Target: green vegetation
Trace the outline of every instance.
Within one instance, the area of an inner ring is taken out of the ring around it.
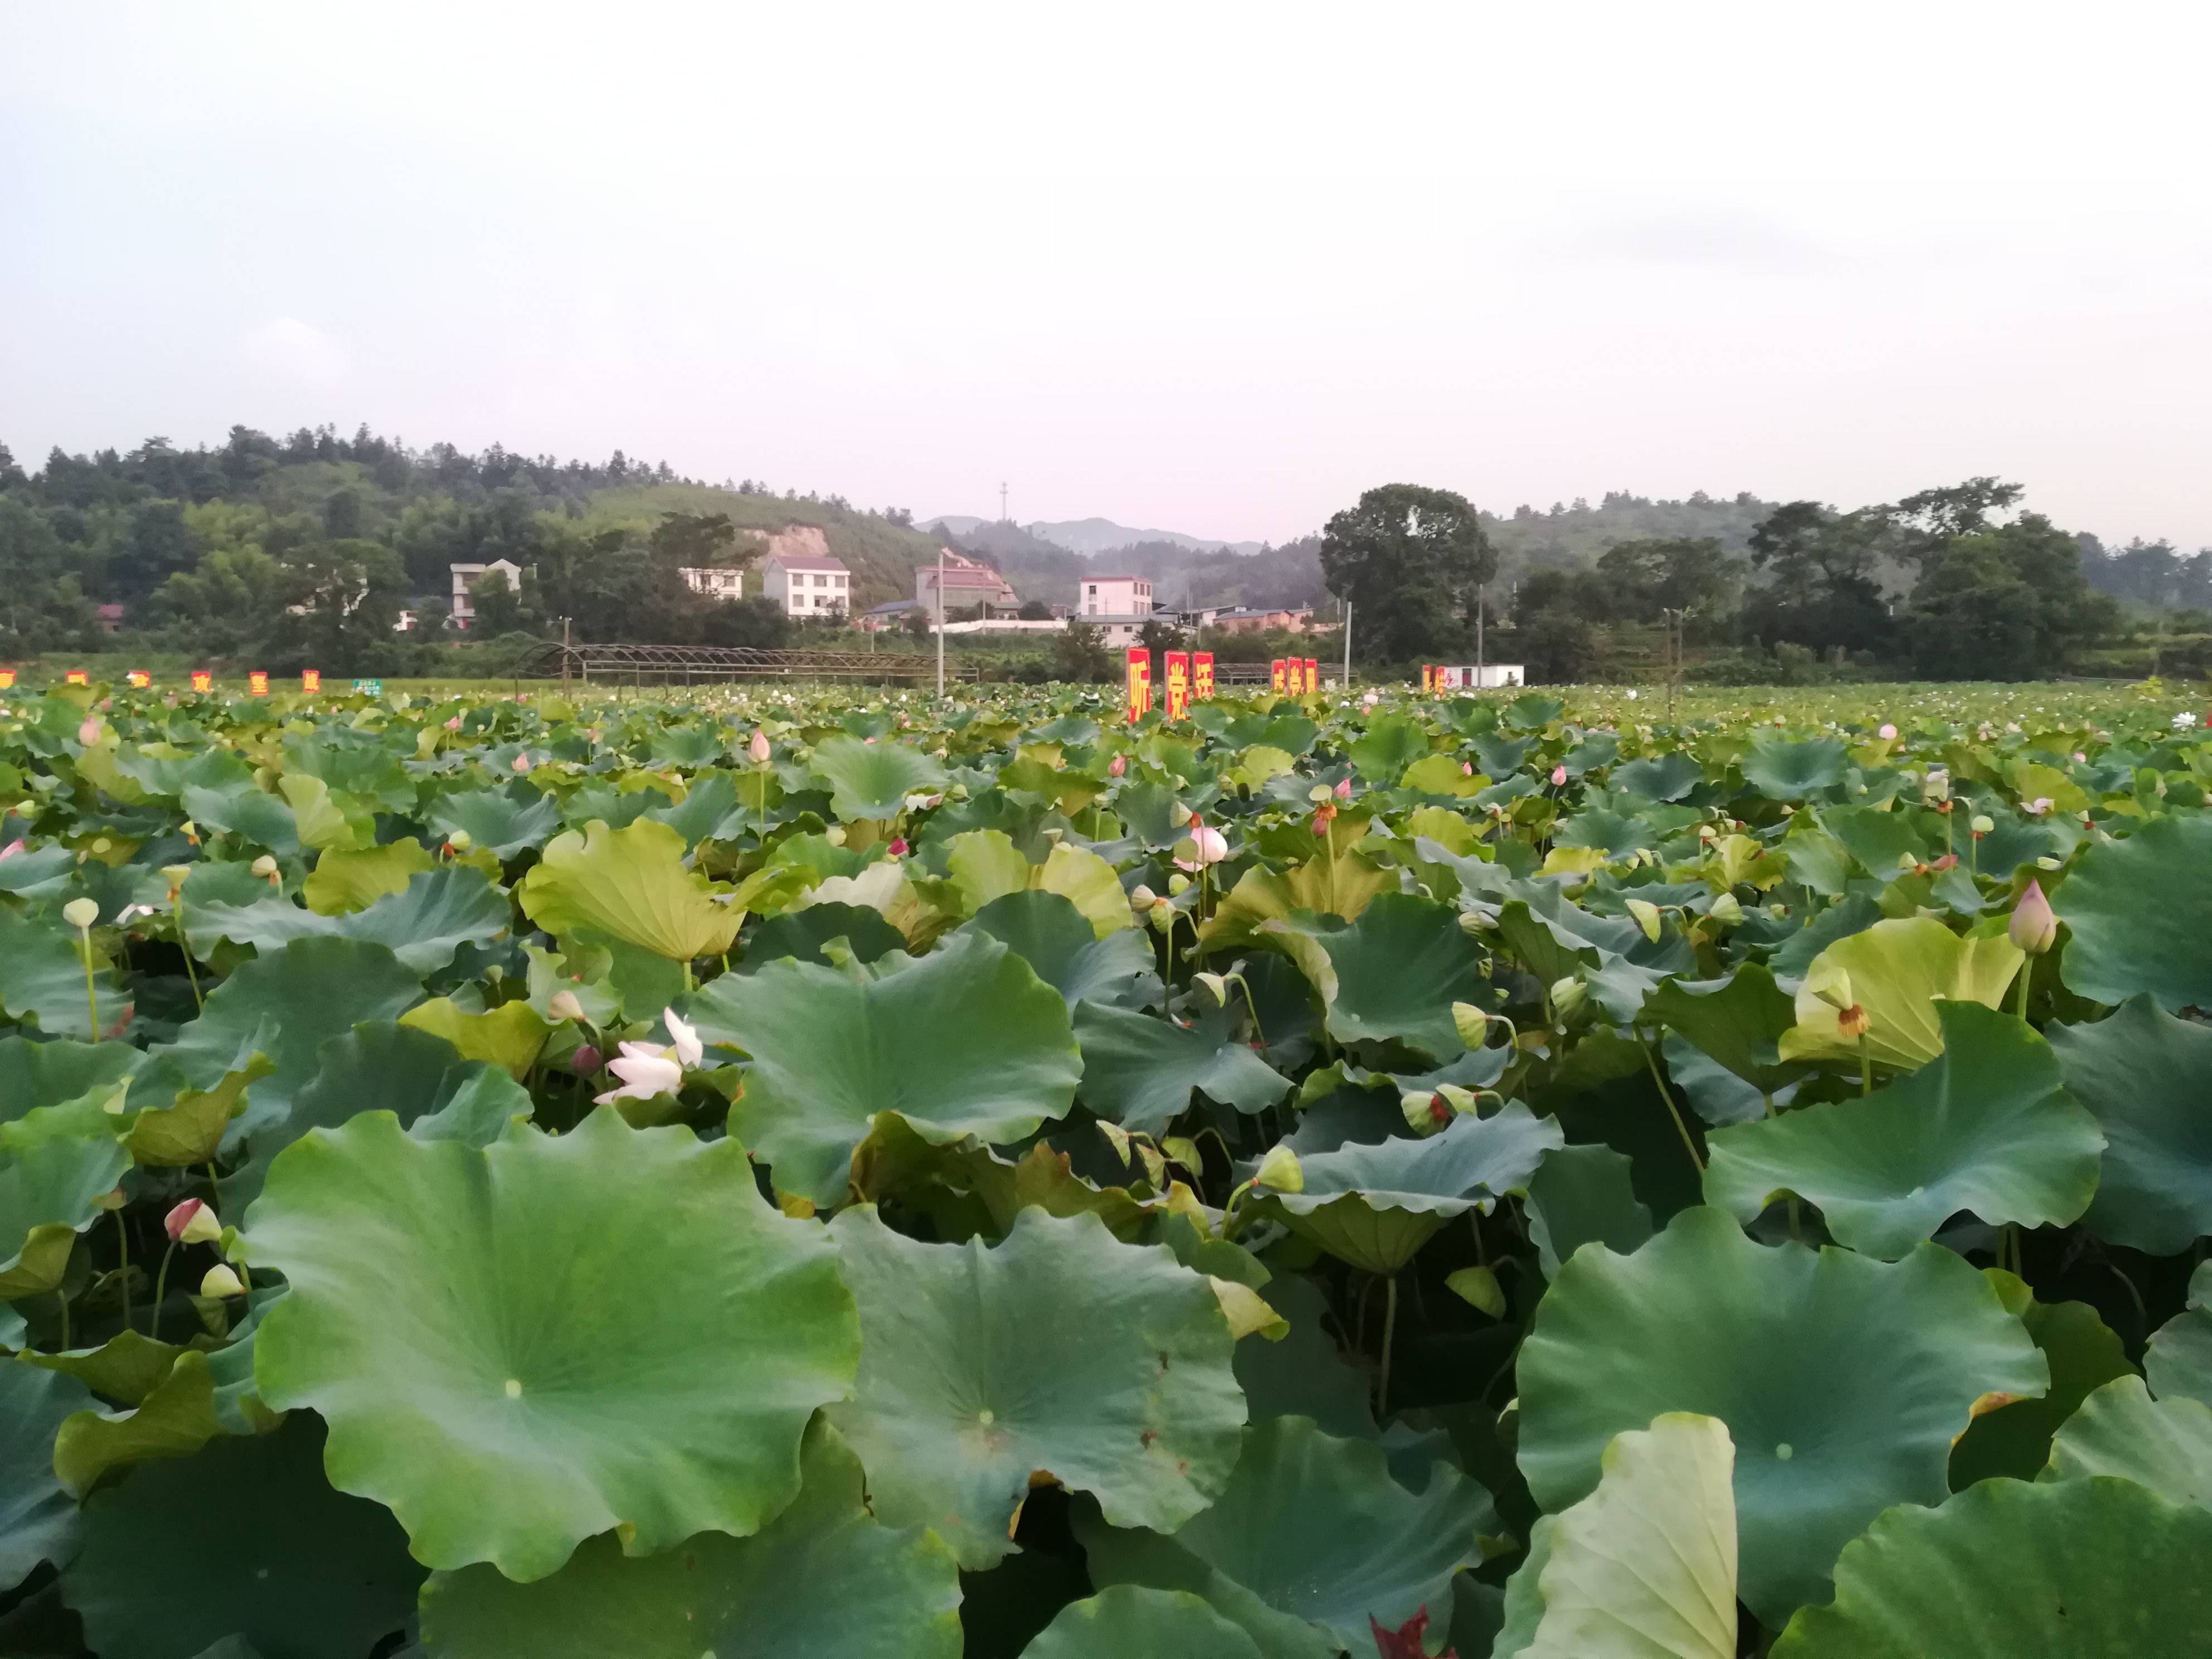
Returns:
[[[963,687],[957,700],[820,688],[307,696],[18,689],[0,712],[0,1651],[85,1659],[488,1659],[787,1652],[953,1659],[1334,1659],[2197,1653],[2212,1641],[2212,1137],[2201,1109],[2212,995],[2212,738],[2155,684],[1684,691],[1671,714],[1648,691],[1219,697],[1173,726],[1085,685]],[[1426,579],[1388,512],[1363,574]],[[641,533],[726,541],[696,512]],[[1680,573],[1658,556],[1620,574],[1662,587]]]

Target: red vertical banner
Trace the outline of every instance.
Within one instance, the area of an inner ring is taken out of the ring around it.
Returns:
[[[149,672],[143,670],[131,670],[126,676],[126,680],[129,686],[133,689],[146,689],[150,687],[151,678]]]
[[[1286,689],[1291,696],[1301,696],[1304,690],[1304,663],[1302,659],[1292,658],[1286,659]]]
[[[13,668],[0,669],[0,690],[13,689],[16,684],[17,672]]]
[[[211,671],[191,671],[190,687],[194,693],[209,693],[212,688]]]
[[[1321,688],[1321,681],[1319,674],[1317,659],[1307,659],[1304,663],[1305,673],[1305,688],[1309,693],[1317,692]]]
[[[309,669],[301,672],[301,689],[304,693],[319,693],[322,688],[319,670]]]
[[[1134,724],[1151,708],[1151,652],[1146,647],[1132,647],[1127,652],[1127,720]]]
[[[1277,693],[1284,693],[1287,690],[1286,664],[1285,659],[1278,659],[1271,662],[1272,688]]]
[[[67,671],[64,677],[64,684],[82,686],[88,684],[88,674],[87,671],[78,669]]]
[[[269,693],[269,678],[267,673],[262,671],[252,671],[248,673],[250,695],[256,696],[266,696]]]
[[[1431,665],[1424,664],[1421,670],[1421,682],[1424,693],[1429,693],[1434,690],[1434,670]]]
[[[1186,652],[1168,652],[1164,653],[1164,672],[1165,717],[1170,721],[1181,720],[1188,715],[1190,700],[1190,656]]]
[[[1211,700],[1214,694],[1213,654],[1209,652],[1198,652],[1192,656],[1193,696],[1200,701]]]

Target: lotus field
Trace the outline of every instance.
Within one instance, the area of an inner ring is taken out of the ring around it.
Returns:
[[[2212,1653],[2212,741],[2160,690],[1846,692],[1665,719],[1650,695],[1222,696],[1169,724],[1092,690],[726,691],[678,699],[173,696],[94,686],[7,693],[0,746],[0,1652],[122,1659],[1107,1659],[1110,1656],[1948,1659]]]

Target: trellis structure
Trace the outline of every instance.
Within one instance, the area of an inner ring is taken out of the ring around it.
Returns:
[[[634,684],[714,682],[776,678],[888,682],[933,680],[937,669],[933,659],[916,653],[758,649],[754,647],[549,641],[528,650],[516,665],[518,678]],[[974,680],[980,676],[974,665],[946,665],[947,679]]]

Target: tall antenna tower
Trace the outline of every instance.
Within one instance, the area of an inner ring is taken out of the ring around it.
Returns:
[[[1007,503],[1008,484],[1003,481],[1000,486],[1001,505],[1001,522],[1009,522]]]

